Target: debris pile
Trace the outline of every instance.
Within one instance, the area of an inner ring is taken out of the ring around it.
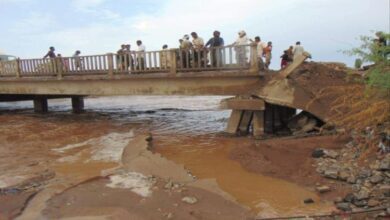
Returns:
[[[336,198],[335,203],[337,208],[343,211],[354,211],[363,209],[367,209],[375,207],[390,207],[390,155],[388,149],[390,149],[390,132],[385,128],[388,126],[376,127],[375,129],[367,128],[360,132],[351,132],[352,139],[345,147],[338,151],[334,150],[317,149],[313,151],[312,156],[316,159],[317,167],[316,171],[323,177],[340,181],[350,186],[351,192],[346,195],[342,198]],[[316,187],[318,192],[322,193],[329,191],[327,186]]]

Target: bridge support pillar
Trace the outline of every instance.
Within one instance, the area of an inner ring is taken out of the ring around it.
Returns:
[[[265,123],[265,133],[271,134],[274,133],[283,131],[286,128],[289,121],[296,113],[296,109],[291,108],[284,106],[275,105],[268,103],[266,103],[265,108],[265,113],[264,117]]]
[[[34,104],[34,112],[39,113],[44,113],[48,112],[48,100],[47,98],[43,98],[39,97],[40,98],[34,98],[33,102]]]
[[[245,98],[238,97],[234,98],[228,99],[223,100],[221,104],[223,108],[232,109],[232,112],[228,122],[228,125],[226,129],[226,133],[232,134],[247,135],[252,131],[254,136],[262,136],[264,133],[264,117],[265,103],[262,99],[254,98]]]
[[[82,113],[84,110],[84,98],[81,96],[73,96],[72,98],[71,96],[72,108],[73,113]]]

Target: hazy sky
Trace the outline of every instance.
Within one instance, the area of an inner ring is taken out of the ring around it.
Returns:
[[[374,30],[390,31],[390,0],[191,0],[166,0],[162,1],[152,0],[72,0],[64,1],[42,0],[0,0],[0,50],[10,54],[25,58],[42,57],[47,51],[49,46],[55,46],[57,51],[64,56],[71,56],[75,50],[80,49],[83,55],[115,52],[121,43],[130,43],[135,50],[135,41],[140,38],[146,46],[147,50],[159,50],[164,43],[173,48],[178,46],[178,39],[194,30],[207,41],[215,30],[220,30],[226,44],[230,44],[236,39],[238,31],[245,30],[249,37],[261,36],[263,41],[272,41],[274,46],[273,53],[272,68],[279,68],[280,56],[283,50],[300,40],[305,49],[311,53],[315,61],[336,61],[345,62],[351,65],[354,59],[344,55],[338,51],[358,45],[357,37],[361,35],[371,35]]]

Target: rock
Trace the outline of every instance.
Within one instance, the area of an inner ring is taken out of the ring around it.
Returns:
[[[390,197],[390,185],[381,185],[379,188],[379,192],[383,195],[387,196],[385,197]]]
[[[343,198],[341,197],[336,197],[334,200],[334,202],[335,204],[343,202]]]
[[[304,203],[307,204],[314,203],[314,200],[312,198],[308,198],[304,200]]]
[[[390,157],[387,157],[385,158],[381,161],[379,165],[379,169],[377,170],[385,171],[389,171],[390,169],[390,159],[387,159]]]
[[[340,171],[338,175],[338,178],[341,180],[346,181],[349,177],[350,176],[348,172],[344,171]]]
[[[346,211],[350,211],[352,210],[349,203],[337,203],[336,206],[339,210]]]
[[[359,192],[355,194],[356,200],[362,200],[369,199],[370,193],[366,188],[362,188]]]
[[[315,158],[319,158],[324,156],[325,154],[323,149],[314,149],[312,153],[312,157]]]
[[[357,179],[356,178],[354,175],[352,175],[347,178],[347,182],[351,184],[355,184]]]
[[[370,207],[374,207],[379,205],[381,203],[377,200],[373,199],[369,199],[367,203],[368,206]]]
[[[325,177],[333,179],[337,179],[338,177],[338,170],[336,169],[327,169],[326,171],[325,169],[324,175]]]
[[[173,184],[172,181],[168,181],[165,185],[164,188],[167,189],[172,189],[173,188]]]
[[[327,157],[334,159],[336,159],[339,155],[336,151],[332,150],[327,150],[324,152]]]
[[[350,193],[349,193],[344,197],[343,201],[346,202],[350,203],[356,199],[354,198],[356,198],[354,194]]]
[[[164,216],[166,216],[166,219],[172,219],[173,218],[173,214],[172,213],[168,213]]]
[[[367,205],[367,201],[365,200],[354,200],[353,203],[356,207],[363,207]]]
[[[361,187],[362,186],[357,183],[352,185],[352,189],[355,193],[356,192],[360,191]]]
[[[375,175],[371,177],[369,178],[371,179],[369,179],[371,183],[376,184],[382,182],[384,178],[383,177],[382,175],[378,174]]]
[[[319,193],[323,193],[328,192],[331,190],[329,186],[323,185],[325,186],[320,186],[316,187],[316,189]]]
[[[371,171],[367,169],[362,169],[364,170],[360,171],[358,177],[362,179],[364,179],[369,177],[373,174],[372,173]]]
[[[183,196],[182,201],[189,204],[194,204],[198,202],[197,198],[189,196],[185,197],[184,198]]]

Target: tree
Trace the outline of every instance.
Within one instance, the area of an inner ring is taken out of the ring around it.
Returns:
[[[365,36],[361,36],[360,39],[362,43],[360,47],[345,51],[345,53],[351,56],[357,56],[364,63],[368,63],[373,64],[368,67],[366,76],[367,76],[366,82],[369,87],[373,88],[377,88],[386,92],[390,94],[390,43],[390,34],[382,32],[376,32],[376,38]]]

